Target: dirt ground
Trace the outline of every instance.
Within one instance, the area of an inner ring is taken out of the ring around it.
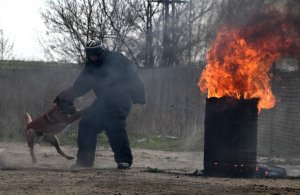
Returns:
[[[198,169],[202,169],[203,154],[200,152],[173,152],[133,149],[134,160],[134,164],[130,170],[118,170],[113,160],[113,155],[110,149],[99,147],[97,151],[95,166],[93,169],[77,171],[71,171],[70,167],[76,160],[66,160],[57,154],[51,146],[41,146],[37,145],[36,152],[39,162],[32,166],[28,148],[26,144],[6,143],[0,143],[0,194],[28,194],[32,195],[39,194],[125,194],[159,194],[163,195],[172,194],[270,194],[274,195],[279,194],[300,194],[300,180],[298,176],[300,175],[300,165],[285,166],[290,177],[287,179],[244,179],[222,178],[196,176],[192,174]],[[76,146],[63,146],[63,150],[70,154],[76,155]],[[150,167],[165,171],[163,172],[153,173],[149,172]]]

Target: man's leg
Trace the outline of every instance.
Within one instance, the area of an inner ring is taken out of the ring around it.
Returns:
[[[124,117],[120,118],[111,118],[106,121],[105,129],[112,149],[114,153],[114,156],[115,160],[118,164],[118,168],[129,168],[132,164],[133,158],[126,129],[125,128],[126,124],[125,119]]]
[[[94,102],[92,106],[88,109],[82,118],[79,124],[78,137],[77,141],[78,147],[77,159],[76,164],[80,166],[89,167],[93,167],[95,158],[95,154],[97,141],[97,134],[102,130],[102,126],[101,121],[102,121],[101,112],[97,106],[95,102]]]
[[[77,143],[78,145],[77,159],[76,164],[80,166],[89,167],[93,167],[95,158],[95,154],[97,138],[97,131],[89,126],[88,124],[88,120],[84,120],[80,122],[79,126]]]
[[[119,89],[119,90],[112,89],[112,90],[107,92],[104,98],[105,100],[105,108],[106,106],[105,113],[106,119],[104,123],[104,128],[108,137],[111,147],[114,153],[115,160],[118,164],[118,168],[124,169],[125,168],[129,168],[132,164],[133,159],[131,151],[128,137],[126,127],[125,129],[126,123],[126,118],[130,111],[132,105],[130,96],[125,92]]]

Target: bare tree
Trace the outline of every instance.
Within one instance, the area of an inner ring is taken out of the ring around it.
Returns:
[[[174,57],[173,62],[175,65],[182,64],[186,64],[190,63],[200,57],[200,53],[202,49],[206,47],[208,40],[209,42],[210,27],[211,23],[208,23],[208,20],[214,12],[214,10],[216,7],[216,2],[212,1],[190,1],[189,4],[183,5],[180,7],[178,6],[175,12],[175,23],[173,20],[172,29],[172,38],[173,48],[177,48],[173,52]]]
[[[103,1],[99,2],[99,6],[103,6],[102,10],[105,15],[108,19],[110,26],[110,33],[115,34],[116,34],[116,38],[113,43],[113,50],[120,51],[124,48],[125,48],[127,52],[133,61],[137,64],[138,64],[135,54],[132,49],[132,46],[135,40],[134,38],[136,29],[134,24],[136,23],[137,17],[137,16],[132,13],[130,5],[125,1],[127,0],[101,0]]]
[[[142,0],[144,1],[136,0],[126,0],[126,3],[130,5],[131,9],[131,11],[136,17],[136,21],[134,24],[136,31],[137,36],[138,34],[138,39],[137,43],[139,43],[137,47],[140,52],[137,53],[137,57],[139,61],[142,61],[145,67],[152,68],[155,66],[155,59],[156,57],[154,49],[154,28],[155,16],[160,13],[160,11],[159,4],[154,5],[152,1],[153,0]]]
[[[216,2],[212,1],[183,1],[146,0],[142,1],[132,0],[126,0],[129,5],[130,3],[131,11],[138,16],[135,25],[135,33],[137,35],[137,43],[140,43],[136,47],[143,52],[141,56],[144,56],[145,67],[168,66],[175,66],[181,64],[187,64],[198,57],[200,52],[199,52],[206,44],[209,23],[205,23],[214,10]],[[165,11],[167,6],[169,6],[169,11]],[[170,19],[166,19],[167,16]]]
[[[162,3],[162,18],[164,22],[161,26],[162,26],[161,34],[164,34],[159,37],[161,44],[156,47],[162,47],[162,52],[161,59],[159,63],[163,66],[175,66],[182,65],[193,64],[192,61],[198,61],[201,55],[201,51],[207,44],[208,35],[210,31],[210,25],[211,25],[208,21],[214,13],[216,6],[216,1],[197,1],[193,0],[185,1],[176,1],[178,0],[167,1],[159,0],[164,3]]]
[[[55,55],[68,61],[75,61],[79,63],[83,62],[84,58],[84,46],[89,39],[94,39],[96,38],[104,42],[104,39],[107,35],[107,19],[102,13],[97,0],[49,0],[47,3],[47,8],[42,11],[42,17],[47,27],[47,38],[41,41],[45,43],[44,48],[49,57],[55,58]]]
[[[239,25],[245,25],[251,17],[253,14],[258,13],[263,10],[266,9],[274,7],[280,0],[244,0],[243,1],[237,0],[223,0],[217,5],[219,5],[217,11],[216,27],[218,27],[223,24],[225,23],[229,23]]]
[[[153,5],[151,0],[129,0],[117,1],[120,6],[121,3],[123,12],[118,12],[116,7],[121,7],[116,4],[107,3],[111,1],[106,1],[102,0],[103,5],[108,5],[104,11],[110,19],[112,28],[116,34],[120,34],[120,30],[117,28],[116,24],[126,24],[127,29],[127,33],[123,33],[122,39],[122,43],[126,48],[129,54],[134,57],[136,62],[142,64],[146,67],[152,68],[155,64],[155,59],[156,57],[154,49],[154,37],[155,39],[154,30],[155,28],[153,24],[155,21],[155,15],[160,13],[159,5]],[[122,15],[124,19],[118,21],[118,15]]]
[[[84,47],[87,41],[91,39],[98,39],[102,41],[103,45],[113,50],[119,51],[123,48],[125,48],[130,57],[135,61],[136,61],[134,52],[132,51],[127,39],[134,35],[132,35],[132,27],[135,19],[131,13],[130,8],[124,0],[119,1],[115,0],[110,1],[84,0],[49,0],[47,3],[47,8],[42,11],[42,18],[43,18],[48,30],[46,38],[41,39],[41,43],[49,59],[63,59],[66,61],[74,61],[80,63],[84,61]]]
[[[0,60],[6,60],[11,59],[14,46],[14,42],[10,41],[9,38],[6,37],[2,28],[0,28]]]
[[[182,4],[172,4],[171,11],[172,16],[167,29],[165,21],[166,14],[164,14],[165,5],[158,1],[148,0],[103,0],[99,1],[95,0],[49,0],[47,3],[47,8],[42,12],[42,16],[46,25],[48,28],[47,37],[40,41],[44,44],[45,52],[51,60],[57,58],[69,61],[75,61],[79,63],[84,60],[84,46],[87,40],[94,38],[100,39],[106,47],[112,50],[125,52],[129,58],[139,65],[143,64],[146,67],[168,66],[174,66],[180,64],[187,64],[198,57],[201,52],[197,51],[206,45],[207,36],[210,28],[207,22],[214,10],[215,1],[207,1],[203,0],[199,1],[189,0]],[[166,43],[165,36],[167,33],[170,41]],[[169,60],[165,61],[166,53]]]

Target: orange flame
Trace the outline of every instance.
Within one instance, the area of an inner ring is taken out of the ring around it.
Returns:
[[[275,97],[272,92],[270,84],[271,77],[269,71],[273,63],[286,54],[293,55],[298,54],[299,50],[295,52],[296,49],[299,49],[299,42],[295,44],[294,36],[299,36],[299,31],[294,31],[292,22],[286,22],[286,18],[279,17],[277,11],[271,21],[262,19],[257,23],[253,23],[247,26],[240,28],[230,25],[224,25],[217,34],[216,38],[207,53],[207,63],[206,67],[202,73],[198,85],[203,94],[207,92],[207,97],[221,97],[228,96],[241,99],[259,98],[258,110],[262,108],[267,109],[274,107],[275,103]]]

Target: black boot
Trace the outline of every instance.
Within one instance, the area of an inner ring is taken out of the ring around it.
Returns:
[[[95,154],[94,152],[86,152],[78,151],[77,156],[77,160],[75,165],[74,163],[71,167],[71,169],[81,169],[92,168],[94,166]]]
[[[123,162],[119,162],[117,168],[120,169],[130,169],[131,165],[129,163]]]

